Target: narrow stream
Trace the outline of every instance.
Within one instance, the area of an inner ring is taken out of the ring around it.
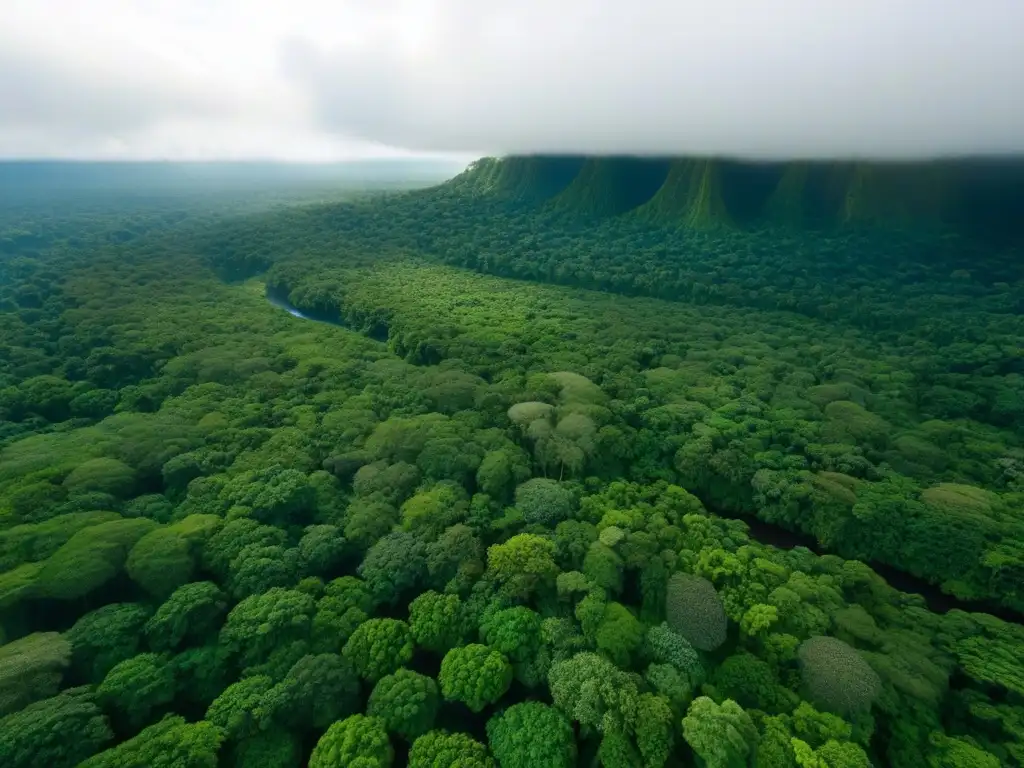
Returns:
[[[970,612],[990,614],[1010,623],[1024,624],[1024,615],[1009,608],[987,601],[977,601],[963,600],[944,592],[936,585],[886,564],[875,562],[865,563],[892,587],[902,592],[921,596],[930,611],[942,614],[955,609]],[[724,511],[705,504],[705,508],[718,517],[739,520],[747,524],[750,537],[761,543],[783,549],[803,547],[818,555],[834,554],[822,547],[811,535],[791,531],[760,520],[752,515],[746,515]],[[302,311],[289,302],[286,291],[267,291],[267,300],[274,306],[284,310],[296,318],[338,325],[344,324],[330,318],[313,316]]]
[[[284,310],[296,318],[321,322],[330,322],[316,318],[305,313],[297,308],[289,302],[285,293],[281,291],[272,291],[268,289],[266,295],[267,300],[271,305]]]
[[[874,560],[865,563],[892,587],[902,592],[921,596],[931,612],[943,614],[955,609],[968,612],[987,613],[1008,622],[1024,624],[1024,616],[1010,608],[988,601],[963,600],[944,592],[936,585],[892,566]],[[751,516],[726,512],[709,507],[710,511],[721,517],[743,521],[748,527],[750,536],[761,543],[783,549],[790,549],[801,546],[819,555],[834,554],[819,544],[813,536],[788,530]]]

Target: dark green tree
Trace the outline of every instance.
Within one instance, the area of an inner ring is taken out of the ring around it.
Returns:
[[[622,604],[615,602],[609,602],[605,605],[604,613],[595,635],[596,646],[617,664],[624,667],[630,667],[633,655],[639,650],[644,638],[644,627],[636,617]]]
[[[382,618],[368,620],[359,626],[347,641],[343,649],[343,656],[351,662],[362,677],[371,682],[375,682],[406,664],[412,659],[414,645],[409,626],[406,622],[394,619]]]
[[[546,478],[531,478],[517,487],[515,493],[515,505],[522,512],[523,518],[527,523],[535,523],[551,527],[570,517],[573,511],[574,499],[572,492],[556,481]]]
[[[234,747],[231,764],[232,768],[298,768],[302,765],[303,757],[302,746],[298,735],[281,728],[269,728],[241,741]]]
[[[281,527],[297,524],[309,517],[315,499],[314,492],[304,472],[278,465],[242,473],[231,479],[221,491],[221,497],[228,506],[237,505],[251,509],[253,518],[260,522]]]
[[[156,527],[156,523],[141,518],[112,521],[85,528],[74,535],[49,558],[36,576],[34,590],[38,596],[63,600],[70,600],[82,597],[96,590],[122,572],[130,551],[137,541]]]
[[[229,521],[205,543],[202,552],[202,560],[205,568],[217,576],[220,583],[224,583],[230,574],[232,563],[244,549],[251,546],[270,547],[278,546],[282,547],[286,544],[287,536],[284,530],[260,523],[250,518],[240,518]]]
[[[315,604],[310,596],[294,590],[274,588],[267,592],[244,599],[231,610],[220,632],[220,642],[228,650],[238,656],[243,665],[250,666],[265,661],[273,653],[294,642],[308,640]]]
[[[631,726],[639,697],[639,692],[633,679],[605,658],[590,652],[582,652],[552,665],[548,679],[554,705],[572,719],[578,721],[583,729],[604,733],[610,728],[624,732]]]
[[[816,636],[804,641],[798,650],[804,687],[808,697],[813,704],[823,710],[845,716],[867,711],[881,692],[881,682],[877,674],[853,648],[839,639],[825,636]]]
[[[567,520],[557,523],[554,539],[556,547],[556,559],[563,571],[582,571],[584,561],[591,546],[598,538],[596,527],[591,523],[578,520]]]
[[[324,729],[331,723],[358,711],[360,702],[359,678],[351,662],[337,654],[305,655],[293,665],[285,677],[272,688],[263,698],[261,709],[264,715],[295,731],[307,729]]]
[[[720,696],[731,699],[747,709],[756,709],[772,714],[779,714],[791,712],[800,699],[793,692],[781,686],[769,664],[749,653],[740,653],[729,657],[715,670],[711,683]]]
[[[272,679],[262,674],[244,678],[226,687],[211,704],[207,710],[204,719],[222,729],[230,741],[237,741],[255,735],[262,727],[262,721],[266,718],[264,703],[267,694],[274,685]]]
[[[437,540],[428,544],[426,548],[426,562],[431,581],[437,588],[446,588],[450,584],[459,584],[475,580],[484,571],[484,548],[479,538],[467,524],[456,524],[447,529]]]
[[[726,700],[720,705],[711,699],[703,696],[694,700],[682,722],[684,739],[709,768],[744,768],[756,754],[758,733],[748,714],[734,701]]]
[[[553,586],[558,570],[553,558],[555,546],[550,540],[533,534],[519,534],[502,543],[489,547],[487,553],[487,575],[510,597],[524,598],[539,589],[549,586]]]
[[[963,739],[949,737],[944,734],[936,732],[931,735],[929,740],[931,749],[927,757],[928,768],[998,768],[1001,764],[1000,759],[993,754]],[[829,762],[828,765],[840,765],[844,768],[848,765],[856,768],[856,764],[851,759],[847,763]],[[829,759],[838,748],[834,748],[826,754],[821,755],[823,759]],[[847,748],[856,745],[846,744]]]
[[[80,764],[79,768],[122,768],[147,766],[147,768],[218,768],[217,755],[224,738],[223,730],[205,721],[190,724],[178,715],[168,715],[163,720],[148,727],[132,738],[94,756]]]
[[[131,496],[137,480],[136,471],[123,462],[113,458],[106,457],[90,459],[77,466],[65,479],[63,485],[72,494],[95,492],[106,493],[118,498],[126,498]]]
[[[178,689],[178,694],[184,702],[203,708],[208,707],[212,702],[226,687],[235,668],[230,662],[232,653],[216,642],[201,646],[188,648],[171,658],[170,663]]]
[[[380,602],[396,603],[403,593],[421,583],[426,573],[426,545],[422,540],[413,534],[403,531],[397,531],[382,538],[370,548],[358,569],[359,576],[365,581],[375,599]]]
[[[677,573],[670,578],[667,589],[666,606],[666,615],[668,626],[680,634],[696,648],[705,651],[711,651],[719,647],[726,639],[727,619],[722,601],[712,584],[705,579],[687,574]]]
[[[502,448],[489,451],[484,455],[476,473],[476,482],[481,491],[496,499],[507,500],[511,494],[512,489],[516,484],[528,479],[530,474],[528,456],[518,447],[507,446]]]
[[[512,663],[516,678],[530,687],[538,685],[546,679],[547,670],[549,659],[541,651],[541,615],[523,605],[485,613],[480,628],[480,636],[486,644],[504,654]]]
[[[436,538],[447,528],[464,520],[468,512],[469,508],[465,490],[455,483],[449,481],[439,483],[428,490],[417,493],[403,503],[401,507],[401,525],[404,530],[418,534],[427,538]]]
[[[356,497],[348,506],[345,520],[344,537],[360,550],[366,550],[390,532],[400,521],[400,515],[397,508],[374,497],[367,499]]]
[[[416,644],[433,652],[442,654],[463,642],[471,630],[472,624],[466,608],[458,595],[442,594],[432,591],[426,591],[409,604],[409,626]]]
[[[693,696],[695,689],[695,685],[686,674],[681,672],[675,667],[669,664],[654,663],[648,666],[644,674],[644,679],[653,691],[668,700],[673,709],[677,719],[681,718]]]
[[[117,713],[120,719],[133,727],[138,727],[150,721],[153,712],[171,703],[176,693],[176,683],[172,668],[168,663],[167,659],[157,654],[145,653],[120,662],[111,669],[96,689],[99,700],[107,707]]]
[[[337,571],[345,557],[348,545],[340,530],[335,525],[316,525],[307,527],[297,546],[298,563],[301,573],[327,576]]]
[[[624,563],[619,555],[610,547],[600,541],[591,544],[584,559],[582,571],[587,578],[594,584],[612,594],[618,594],[622,588]]]
[[[413,744],[409,754],[409,768],[496,768],[495,762],[488,753],[486,747],[464,733],[451,733],[446,731],[436,730],[420,736]]]
[[[576,765],[577,752],[574,733],[570,721],[562,712],[539,702],[524,702],[510,707],[489,720],[487,726],[488,737],[492,753],[503,768],[571,768]]]
[[[648,656],[653,662],[672,666],[695,684],[703,680],[704,674],[703,664],[698,654],[690,643],[680,634],[669,627],[667,623],[663,623],[648,630],[645,640],[645,649]]]
[[[496,650],[480,644],[472,644],[451,649],[442,661],[439,679],[444,699],[464,702],[473,712],[479,712],[488,704],[498,700],[508,689],[512,680],[513,670],[506,657]]]
[[[325,584],[323,596],[318,600],[312,626],[312,647],[317,652],[339,652],[357,627],[368,619],[374,607],[375,602],[365,583],[354,576],[344,576]]]
[[[261,594],[275,587],[291,588],[299,581],[300,557],[297,549],[288,549],[281,546],[265,546],[254,544],[242,549],[230,564],[227,585],[233,597],[240,600],[253,595]]]
[[[373,688],[367,706],[367,715],[381,718],[389,731],[395,733],[410,742],[430,730],[434,723],[440,702],[437,684],[433,679],[406,669],[399,669],[395,673],[382,677]]]
[[[191,580],[196,567],[201,546],[221,527],[223,521],[217,515],[189,515],[176,522],[149,532],[136,542],[129,553],[126,563],[126,570],[129,576],[153,596],[161,599],[167,596],[177,588]]]
[[[150,647],[158,651],[173,650],[188,640],[199,641],[217,630],[228,608],[227,597],[214,582],[204,581],[183,585],[174,591],[145,624],[145,634]]]
[[[158,598],[165,597],[192,578],[195,566],[191,544],[184,535],[163,528],[152,531],[141,538],[134,546],[128,556],[126,567],[129,576],[152,595]]]
[[[99,683],[114,665],[137,654],[140,649],[144,628],[150,618],[150,611],[146,606],[136,603],[111,603],[85,614],[72,627],[65,636],[72,646],[72,667],[76,678],[84,682]],[[153,646],[157,650],[163,649]]]
[[[96,703],[94,693],[85,687],[68,689],[53,697],[38,701],[0,719],[0,762],[7,768],[35,768],[40,765],[53,768],[73,768],[108,744],[114,737],[107,720]]]
[[[355,714],[330,726],[315,746],[309,760],[309,768],[391,768],[394,756],[393,749],[389,741],[384,721],[379,718]]]
[[[55,632],[31,634],[0,647],[0,716],[12,713],[33,702],[56,694],[64,675],[65,670],[71,660],[72,647],[66,638]]]
[[[669,700],[663,696],[650,693],[641,693],[638,699],[637,710],[632,727],[633,736],[645,765],[656,766],[664,765],[672,752],[675,732],[674,714]]]

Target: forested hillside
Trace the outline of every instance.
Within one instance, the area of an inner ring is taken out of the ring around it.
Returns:
[[[1011,171],[988,167],[756,166],[710,159],[488,158],[438,188],[255,211],[228,199],[200,210],[169,199],[139,207],[70,200],[59,210],[12,204],[0,223],[0,760],[5,767],[522,768],[706,766],[710,768],[984,768],[1024,765],[1024,295]]]

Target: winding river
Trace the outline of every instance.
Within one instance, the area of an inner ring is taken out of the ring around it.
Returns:
[[[936,585],[886,564],[869,561],[868,565],[892,587],[902,592],[919,595],[930,610],[936,613],[944,613],[956,609],[965,611],[986,613],[1012,623],[1024,624],[1024,615],[1012,609],[987,601],[973,601],[963,600],[944,592]],[[740,520],[747,525],[750,537],[763,544],[785,549],[803,547],[818,555],[833,554],[823,547],[810,535],[793,532],[750,515],[729,512],[704,504],[708,510],[719,517]],[[294,306],[288,299],[286,292],[268,290],[266,296],[269,303],[299,319],[336,325],[344,325],[339,321],[311,315]]]
[[[268,290],[266,297],[270,304],[280,309],[284,310],[296,318],[321,322],[329,322],[327,321],[322,321],[303,312],[290,303],[284,295],[280,292],[272,292]]]

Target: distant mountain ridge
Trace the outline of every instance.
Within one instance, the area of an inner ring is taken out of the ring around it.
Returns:
[[[638,216],[657,224],[702,229],[763,226],[826,228],[858,226],[924,227],[1024,242],[1024,159],[1002,161],[962,159],[921,162],[837,161],[756,162],[719,158],[660,158],[621,156],[602,157],[534,155],[482,158],[441,187],[451,193],[545,207],[584,217]]]

